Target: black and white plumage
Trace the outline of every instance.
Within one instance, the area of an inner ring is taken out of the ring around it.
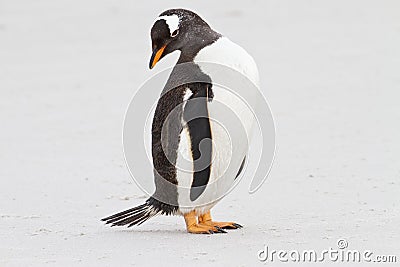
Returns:
[[[239,224],[212,222],[209,211],[230,188],[243,168],[248,148],[247,139],[233,146],[229,136],[221,125],[212,120],[214,116],[219,117],[221,110],[216,103],[221,102],[236,112],[246,131],[250,132],[254,119],[251,113],[243,104],[240,99],[213,83],[213,77],[202,62],[209,62],[226,66],[244,75],[258,87],[258,70],[252,57],[242,48],[211,28],[203,19],[193,12],[182,9],[172,9],[164,12],[156,19],[151,30],[153,52],[149,65],[150,69],[164,56],[178,49],[182,53],[162,92],[155,111],[152,127],[152,152],[156,189],[154,194],[144,204],[103,219],[112,226],[139,225],[155,215],[185,215],[188,232],[201,233],[223,232],[222,228],[239,228]],[[180,166],[187,166],[189,161],[190,172],[184,171]],[[198,216],[198,220],[193,220],[193,216]],[[224,175],[225,179],[219,179]]]

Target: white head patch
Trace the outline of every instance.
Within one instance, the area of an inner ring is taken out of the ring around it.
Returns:
[[[166,15],[158,17],[155,21],[155,22],[161,19],[164,19],[169,27],[170,32],[171,36],[173,32],[178,29],[179,25],[179,19],[178,15],[174,14],[172,15]]]

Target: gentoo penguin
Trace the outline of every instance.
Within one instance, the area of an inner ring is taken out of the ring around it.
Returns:
[[[187,232],[201,234],[225,233],[224,229],[235,229],[243,227],[236,222],[217,222],[212,220],[210,210],[230,188],[243,169],[248,151],[248,140],[237,142],[234,149],[229,149],[232,145],[232,141],[222,126],[212,119],[213,115],[220,118],[224,109],[218,108],[216,103],[230,102],[226,105],[237,113],[246,131],[251,128],[254,118],[242,110],[236,112],[241,107],[239,101],[213,82],[213,78],[201,63],[211,63],[224,65],[235,70],[239,74],[243,75],[258,87],[258,71],[254,59],[241,47],[214,30],[196,13],[183,9],[171,9],[163,12],[156,19],[151,29],[152,53],[149,65],[151,70],[161,58],[175,51],[181,51],[177,64],[172,71],[156,106],[152,126],[152,153],[154,178],[156,187],[155,193],[141,205],[102,219],[113,226],[128,226],[139,225],[156,215],[181,215],[185,219]],[[190,171],[182,170],[179,165],[189,162]],[[223,172],[225,179],[220,179]]]

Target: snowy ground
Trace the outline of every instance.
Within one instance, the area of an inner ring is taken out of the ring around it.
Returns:
[[[263,88],[274,113],[277,129],[277,150],[275,163],[267,182],[255,195],[246,194],[248,182],[244,182],[214,209],[216,219],[234,220],[244,225],[243,229],[223,235],[190,235],[185,232],[183,219],[178,217],[158,217],[139,227],[127,230],[106,227],[98,220],[104,216],[144,202],[143,194],[133,182],[124,164],[121,135],[124,113],[134,91],[152,73],[147,67],[150,54],[149,29],[155,17],[164,9],[183,6],[179,1],[148,1],[144,4],[126,0],[122,1],[23,1],[1,0],[0,5],[0,189],[0,266],[152,266],[187,266],[208,264],[218,266],[261,266],[256,253],[266,245],[271,249],[299,250],[310,249],[321,250],[336,246],[337,239],[345,237],[351,249],[370,249],[376,254],[395,254],[400,262],[400,143],[398,139],[400,127],[400,3],[396,1],[237,1],[198,1],[184,6],[199,12],[216,29],[243,46],[255,57],[260,69]],[[174,54],[155,67],[160,70],[172,64],[176,58]]]

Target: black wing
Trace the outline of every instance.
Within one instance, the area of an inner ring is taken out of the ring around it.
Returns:
[[[211,140],[212,138],[210,122],[208,110],[208,101],[211,101],[212,97],[211,84],[207,83],[193,83],[188,86],[193,94],[186,103],[183,112],[183,119],[187,122],[187,126],[191,141],[191,149],[193,161],[193,180],[190,191],[190,197],[191,201],[196,200],[204,191],[209,180],[211,171],[212,149],[212,144]]]

